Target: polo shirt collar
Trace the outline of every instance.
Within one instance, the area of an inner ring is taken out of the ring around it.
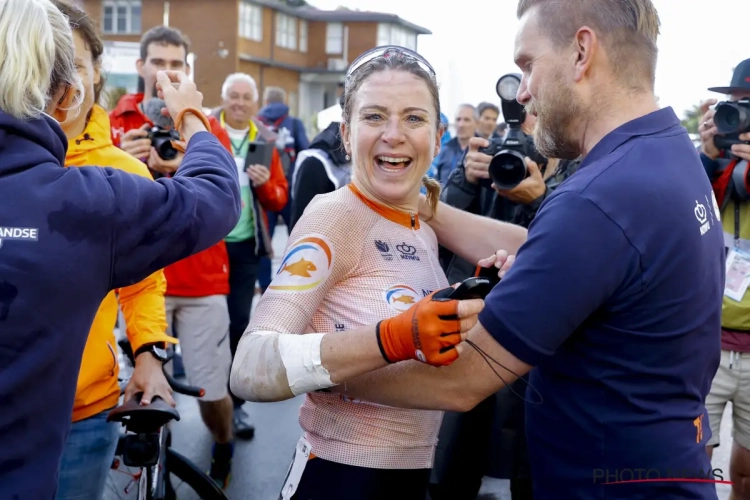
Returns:
[[[588,155],[584,159],[580,168],[592,163],[611,153],[629,140],[636,137],[654,135],[680,124],[679,119],[671,107],[666,107],[630,121],[622,125],[608,134],[598,142]]]

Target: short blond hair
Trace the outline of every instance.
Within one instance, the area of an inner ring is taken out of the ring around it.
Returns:
[[[660,30],[660,22],[658,14],[651,0],[519,0],[517,14],[519,19],[531,9],[537,9],[540,16],[540,24],[555,43],[564,46],[569,45],[578,30],[583,26],[588,26],[596,32],[609,57],[615,74],[623,84],[635,91],[653,91],[658,53],[657,40]]]
[[[65,86],[70,86],[76,97],[71,110],[80,107],[83,97],[82,84],[74,63],[75,53],[71,29],[65,16],[48,0],[1,0],[0,5],[0,109],[19,119],[38,118],[46,109],[51,99]]]

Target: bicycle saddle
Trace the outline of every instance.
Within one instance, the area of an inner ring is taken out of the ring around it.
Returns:
[[[131,431],[138,432],[154,432],[167,423],[172,420],[180,421],[180,416],[177,410],[165,402],[160,398],[156,397],[149,405],[141,405],[140,400],[143,393],[139,393],[121,406],[117,407],[110,411],[107,417],[107,422],[120,422]]]

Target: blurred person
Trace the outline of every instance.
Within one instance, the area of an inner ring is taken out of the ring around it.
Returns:
[[[467,410],[530,371],[526,402],[526,429],[535,499],[605,499],[717,498],[714,483],[682,480],[681,470],[704,474],[712,469],[705,447],[711,435],[704,403],[720,360],[721,301],[724,288],[725,250],[714,194],[690,138],[671,108],[660,109],[653,93],[660,21],[651,0],[520,0],[517,13],[520,23],[515,46],[515,62],[523,73],[516,97],[537,120],[533,139],[541,156],[570,161],[582,156],[581,167],[546,199],[528,230],[528,239],[517,252],[498,240],[503,223],[473,228],[475,236],[464,244],[479,247],[489,243],[516,256],[514,263],[488,296],[468,339],[481,351],[467,348],[455,362],[438,370],[419,364],[403,364],[397,373],[382,370],[331,388],[346,397],[399,408]],[[477,217],[441,203],[436,212],[423,197],[419,207],[420,217],[434,229],[441,244],[453,238]],[[666,480],[662,482],[630,482],[626,471],[638,468]],[[349,370],[364,364],[351,359]],[[625,483],[609,484],[619,476]]]
[[[280,211],[267,211],[268,228],[269,236],[273,238],[279,217],[284,221],[288,233],[291,229],[292,223],[291,218],[293,183],[296,160],[300,152],[310,147],[310,145],[303,122],[298,118],[289,115],[289,107],[286,102],[287,98],[286,91],[280,87],[269,86],[264,91],[263,106],[258,113],[258,119],[278,136],[276,143],[282,153],[282,163],[288,184],[288,193],[287,202]],[[271,280],[271,259],[267,256],[262,256],[258,273],[258,280],[261,291],[265,291]],[[289,165],[284,165],[285,161]]]
[[[499,124],[498,125],[496,129],[496,133],[501,139],[505,137],[507,130],[507,123],[503,122]]]
[[[282,168],[281,155],[275,146],[272,151],[270,165],[250,164],[249,147],[254,142],[268,142],[261,134],[261,129],[253,118],[258,103],[258,92],[255,80],[249,75],[242,73],[228,75],[222,87],[222,106],[212,112],[229,135],[233,154],[240,177],[243,206],[240,219],[235,227],[225,239],[229,260],[229,293],[227,297],[229,316],[229,343],[232,356],[236,353],[237,345],[248,324],[256,287],[261,259],[271,254],[273,249],[267,214],[278,212],[288,203],[288,184]],[[248,414],[243,408],[244,401],[232,394],[233,408],[233,424],[237,436],[246,439],[252,438],[255,430]]]
[[[501,137],[495,132],[498,125],[497,121],[501,111],[497,105],[487,102],[482,102],[476,107],[478,117],[477,122],[477,136],[487,139],[498,139]]]
[[[727,256],[727,288],[722,301],[721,356],[719,367],[705,402],[712,435],[707,444],[709,458],[720,444],[720,425],[727,402],[732,401],[733,433],[729,477],[732,482],[731,500],[750,498],[750,378],[743,364],[750,361],[750,295],[741,284],[747,275],[737,270],[750,251],[750,205],[747,201],[747,183],[743,180],[747,175],[750,158],[750,124],[737,121],[739,136],[734,138],[719,133],[715,117],[716,109],[708,109],[719,102],[715,99],[710,99],[701,104],[703,115],[700,121],[700,157],[704,167],[712,182],[720,213]],[[714,87],[708,90],[726,95],[729,102],[741,109],[750,110],[750,58],[736,65],[729,87]],[[723,123],[724,128],[730,123]]]
[[[455,120],[456,132],[456,136],[448,141],[442,146],[440,151],[433,161],[430,176],[444,186],[451,173],[456,167],[468,149],[469,138],[476,136],[477,126],[477,120],[476,111],[473,105],[467,104],[461,104],[457,110]]]
[[[71,30],[64,15],[49,0],[5,0],[0,16],[0,194],[4,207],[0,221],[0,324],[0,400],[4,401],[0,418],[0,490],[6,498],[53,498],[57,487],[59,466],[70,425],[82,355],[96,312],[111,290],[136,284],[171,263],[210,246],[227,234],[239,218],[239,191],[234,161],[211,134],[206,133],[206,117],[201,113],[202,96],[183,72],[159,72],[157,88],[187,147],[183,163],[172,181],[160,182],[107,167],[64,168],[67,141],[59,124],[76,117],[86,93],[77,71]]]
[[[334,191],[348,184],[351,178],[351,166],[350,157],[346,154],[340,131],[341,122],[333,122],[314,138],[309,148],[298,155],[292,184],[294,188],[291,199],[291,224],[290,231],[302,216],[307,206],[316,196]]]
[[[186,375],[191,384],[204,389],[204,394],[198,401],[201,418],[214,438],[210,474],[224,488],[229,482],[234,446],[234,431],[231,399],[226,386],[231,365],[231,352],[228,344],[229,316],[226,296],[230,293],[229,274],[229,259],[224,241],[220,241],[203,251],[172,264],[164,269],[167,282],[165,301],[169,335],[180,339],[180,353]],[[172,177],[184,158],[179,151],[173,159],[165,159],[160,156],[147,135],[153,127],[173,127],[157,114],[152,101],[159,98],[154,93],[156,73],[166,68],[181,71],[189,71],[187,60],[189,41],[179,30],[165,26],[157,26],[143,34],[140,45],[140,57],[135,66],[143,82],[143,93],[124,95],[110,114],[113,142],[130,155],[143,160],[156,178]],[[208,115],[209,130],[227,150],[231,150],[229,137],[216,119]],[[166,366],[174,372],[174,360]]]
[[[440,120],[443,126],[444,131],[441,138],[441,149],[448,142],[450,141],[452,137],[449,130],[450,122],[449,118],[442,111],[440,114]],[[425,194],[427,193],[422,193]]]
[[[295,226],[279,272],[259,302],[233,363],[232,392],[254,401],[276,401],[307,394],[299,415],[304,434],[297,445],[294,460],[281,492],[281,499],[408,499],[425,497],[441,413],[393,408],[327,393],[351,378],[373,370],[399,374],[401,361],[418,360],[430,365],[447,365],[460,358],[455,346],[481,307],[482,300],[434,300],[436,292],[449,287],[437,264],[437,241],[416,214],[421,184],[427,183],[430,202],[437,203],[438,184],[424,175],[440,146],[439,98],[434,70],[421,56],[408,49],[392,46],[375,48],[356,59],[347,71],[341,130],[345,151],[352,157],[353,180],[347,187],[315,198]]]
[[[162,370],[162,361],[152,354],[151,346],[164,347],[174,339],[164,334],[167,326],[164,302],[166,283],[163,272],[159,270],[139,283],[110,291],[99,306],[86,342],[78,378],[73,410],[73,420],[61,460],[56,499],[99,500],[102,496],[120,434],[120,424],[107,422],[107,413],[118,404],[120,396],[119,367],[114,329],[118,314],[118,304],[122,309],[132,350],[136,354],[134,371],[124,395],[126,402],[140,391],[145,404],[159,397],[174,406],[171,390]],[[94,21],[78,8],[58,0],[52,2],[66,17],[73,32],[76,66],[83,85],[83,101],[79,111],[60,124],[69,140],[65,163],[69,167],[81,167],[87,165],[108,166],[153,180],[145,165],[114,146],[111,141],[109,120],[105,110],[97,104],[105,83],[100,68],[104,48]]]

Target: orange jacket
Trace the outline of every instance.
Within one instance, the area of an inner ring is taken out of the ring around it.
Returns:
[[[120,394],[118,379],[117,347],[114,330],[118,313],[118,299],[125,318],[128,337],[134,352],[144,344],[155,342],[177,342],[165,334],[167,326],[164,298],[166,282],[163,272],[158,271],[137,284],[111,291],[102,302],[92,324],[85,348],[79,374],[72,418],[74,422],[92,416],[117,405]],[[152,178],[145,164],[116,148],[111,141],[107,113],[102,107],[95,106],[90,120],[84,132],[76,139],[69,143],[66,159],[66,167],[78,167],[88,165],[116,168],[130,173]]]
[[[207,249],[168,266],[164,270],[167,280],[167,296],[200,297],[214,295],[225,295],[229,293],[228,269],[228,256],[224,241],[220,242]],[[153,124],[140,110],[139,105],[143,100],[143,94],[130,94],[122,97],[117,106],[110,114],[112,142],[119,147],[121,136],[130,130],[139,128],[146,123]],[[231,153],[231,144],[228,134],[214,117],[208,116],[211,131]]]

